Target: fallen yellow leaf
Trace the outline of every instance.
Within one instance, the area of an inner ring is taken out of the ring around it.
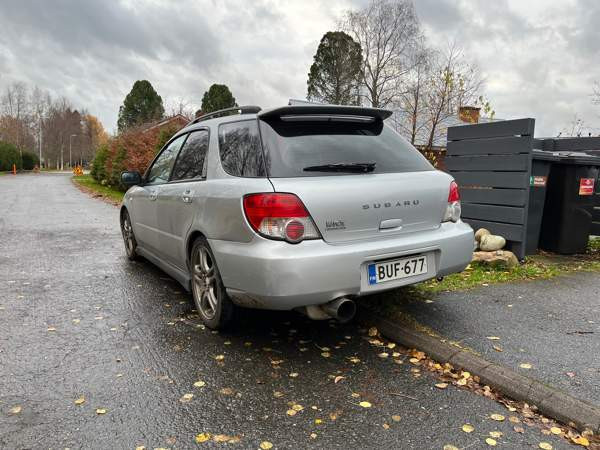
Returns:
[[[487,336],[487,339],[492,340],[500,340],[500,337],[494,336]]]
[[[219,361],[223,361],[225,357],[223,356],[225,355],[217,355],[216,357],[215,355],[215,360]]]
[[[390,428],[389,424],[385,423],[383,423],[382,427],[387,430]]]
[[[52,332],[56,331],[56,328],[54,327],[49,327],[48,326],[47,331]]]
[[[294,404],[292,407],[293,410],[297,411],[301,411],[305,408],[302,405],[298,404]]]
[[[107,410],[103,408],[99,408],[97,409],[96,410],[96,414],[101,415],[106,414]]]
[[[192,385],[195,387],[204,387],[206,383],[203,381],[197,381]]]
[[[189,402],[192,399],[194,395],[190,393],[186,393],[178,400],[183,403]]]
[[[521,363],[519,366],[520,368],[525,369],[531,369],[532,367],[532,365],[528,363]]]
[[[397,415],[392,415],[391,417],[394,422],[399,422],[401,420],[401,416]]]
[[[326,352],[322,352],[321,355],[322,357],[329,358],[331,356],[330,352],[324,351]]]
[[[315,439],[317,436],[317,434],[313,432],[313,433],[310,434],[311,439]]]
[[[365,408],[370,408],[372,406],[370,402],[366,401],[362,401],[358,404],[362,407]]]
[[[504,421],[505,419],[505,417],[503,415],[499,414],[492,414],[491,413],[490,418],[496,421]]]
[[[417,358],[413,358],[415,357],[411,358],[410,357],[409,362],[411,362],[413,364],[417,364],[421,361]]]
[[[492,431],[488,434],[493,438],[500,438],[503,434],[502,432],[498,431]]]
[[[13,414],[18,414],[22,411],[22,407],[17,405],[18,406],[15,406],[10,409],[10,413]]]
[[[561,428],[555,427],[551,427],[550,432],[555,435],[561,435],[562,433],[562,432]]]
[[[464,431],[466,433],[470,433],[474,431],[474,427],[473,426],[469,424],[466,424],[462,426],[462,431]]]
[[[349,357],[350,362],[355,363],[355,364],[360,362],[360,359],[355,357],[351,357],[350,359]]]
[[[221,394],[224,395],[228,396],[233,395],[234,392],[232,388],[226,387],[224,389],[223,387],[220,391]]]
[[[384,352],[380,353],[377,355],[381,358],[386,358],[390,355],[388,353]]]
[[[465,386],[467,384],[467,380],[466,378],[462,378],[456,381],[457,386],[458,385],[461,386]]]
[[[293,372],[289,374],[289,377],[295,378],[299,376],[299,373],[295,372]]]
[[[514,416],[510,416],[509,419],[510,422],[515,423],[519,423],[520,421],[520,419],[518,417]]]
[[[439,389],[446,389],[448,387],[448,383],[438,383],[434,385],[436,386],[435,387]]]
[[[272,448],[273,446],[273,444],[271,442],[267,441],[262,441],[260,444],[260,448],[263,450],[268,450]]]
[[[391,342],[387,344],[387,348],[392,349],[394,349],[396,346],[396,344]]]
[[[450,444],[446,444],[445,446],[444,444],[443,450],[460,450],[455,446]]]
[[[206,432],[198,434],[195,437],[195,441],[198,443],[202,443],[207,441],[211,439],[211,434]]]
[[[274,395],[275,398],[280,398],[284,396],[284,394],[282,392],[278,391],[274,391],[273,395]]]
[[[353,398],[357,398],[360,397],[360,394],[356,393],[352,393],[351,395]]]
[[[336,376],[334,379],[334,383],[336,384],[340,381],[346,378],[343,376]]]
[[[80,405],[84,403],[85,401],[85,399],[83,395],[79,397],[80,398],[75,399],[74,403],[77,405]]]
[[[524,433],[524,428],[520,426],[514,426],[513,428],[515,432],[520,433]]]
[[[495,351],[499,352],[503,352],[503,349],[499,346],[494,345],[493,348]]]
[[[287,415],[290,416],[295,416],[297,413],[297,411],[293,409],[288,409],[286,412]]]
[[[316,419],[315,419],[314,423],[317,424],[317,425],[322,424],[322,419],[318,418]]]
[[[590,443],[589,444],[589,440],[585,437],[581,436],[577,437],[572,437],[571,439],[573,443],[586,447],[588,447]]]
[[[496,440],[492,438],[486,438],[485,441],[489,446],[496,446],[497,444]]]
[[[470,372],[466,371],[464,371],[461,373],[461,377],[465,379],[469,379],[471,376]]]
[[[546,442],[540,442],[539,444],[539,448],[546,450],[552,450],[553,448],[551,444]]]
[[[368,335],[371,337],[377,336],[378,332],[377,328],[375,327],[371,327],[368,331]]]

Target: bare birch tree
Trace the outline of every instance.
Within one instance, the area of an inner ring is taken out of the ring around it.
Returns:
[[[413,54],[417,47],[421,33],[419,23],[412,2],[408,0],[373,0],[365,9],[358,11],[348,11],[341,23],[342,28],[360,44],[363,54],[362,83],[361,96],[365,102],[374,107],[385,107],[397,100],[399,88],[403,83],[403,77],[411,70],[414,63]]]

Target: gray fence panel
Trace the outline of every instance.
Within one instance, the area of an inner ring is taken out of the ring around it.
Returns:
[[[462,215],[467,218],[474,218],[482,220],[487,220],[495,222],[500,222],[512,224],[523,225],[525,222],[524,207],[511,207],[491,205],[464,203],[462,206]]]
[[[529,182],[529,174],[526,172],[495,172],[491,171],[479,172],[471,172],[449,171],[455,178],[460,187],[465,186],[472,186],[498,188],[502,188],[525,189]]]
[[[447,156],[489,155],[522,154],[526,154],[530,152],[532,145],[532,138],[529,136],[511,136],[509,137],[471,140],[453,141],[448,142],[447,147]]]
[[[502,121],[478,124],[452,127],[448,128],[447,140],[452,141],[468,139],[475,139],[524,135],[533,136],[535,125],[535,119],[528,118],[506,121]]]
[[[519,206],[524,207],[527,200],[527,191],[524,189],[485,189],[477,188],[461,187],[460,194],[462,200],[471,203],[478,203],[495,205],[514,206]]]
[[[494,169],[500,171],[527,171],[529,167],[530,154],[520,154],[518,155],[513,155],[493,156],[489,155],[467,156],[447,156],[445,160],[446,167],[451,173],[453,170],[468,171],[478,171]]]

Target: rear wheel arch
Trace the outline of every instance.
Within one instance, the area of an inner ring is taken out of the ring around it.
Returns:
[[[191,253],[194,243],[198,238],[202,237],[206,239],[206,238],[205,234],[198,230],[195,230],[189,234],[186,244],[186,261],[189,269],[189,266],[191,258]]]

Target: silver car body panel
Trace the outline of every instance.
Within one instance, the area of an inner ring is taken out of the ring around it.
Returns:
[[[131,187],[124,196],[123,206],[129,211],[140,254],[164,270],[189,289],[188,257],[191,244],[197,236],[205,236],[210,243],[225,286],[234,302],[244,306],[283,310],[324,303],[342,296],[361,296],[461,271],[470,263],[473,246],[473,230],[462,221],[441,223],[452,177],[435,169],[419,172],[285,178],[240,178],[227,174],[221,164],[218,145],[218,124],[258,119],[256,113],[207,120],[187,127],[176,134],[172,139],[194,130],[206,129],[210,131],[205,178]],[[264,238],[255,233],[247,221],[243,209],[243,197],[249,193],[274,192],[293,192],[304,202],[323,238],[294,244]],[[368,263],[415,254],[427,255],[428,273],[370,286],[366,277]]]

